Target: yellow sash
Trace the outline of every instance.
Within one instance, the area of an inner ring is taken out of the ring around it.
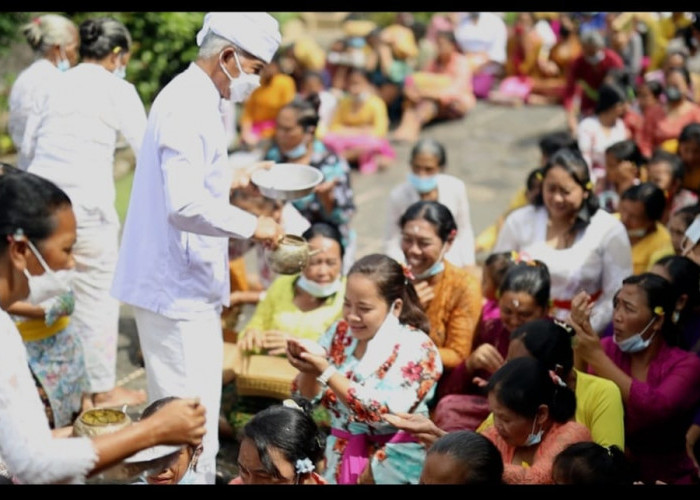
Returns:
[[[62,316],[55,321],[51,326],[47,326],[43,319],[33,319],[17,322],[16,325],[22,337],[25,342],[38,341],[53,336],[66,328],[70,321],[69,316]]]

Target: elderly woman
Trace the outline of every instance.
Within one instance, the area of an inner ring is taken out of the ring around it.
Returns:
[[[285,359],[286,342],[288,337],[316,340],[341,316],[345,285],[345,278],[341,275],[343,254],[342,239],[340,232],[336,227],[326,223],[314,223],[303,235],[313,253],[302,273],[291,275],[280,275],[274,280],[257,306],[253,315],[243,329],[236,344],[226,342],[224,357],[224,383],[235,379],[239,395],[253,395],[273,397],[283,399],[291,394],[292,381],[298,372]]]
[[[22,146],[26,124],[30,114],[41,112],[38,104],[42,102],[52,83],[58,75],[78,63],[78,53],[79,39],[77,27],[69,18],[55,14],[47,14],[36,17],[22,28],[22,32],[38,57],[32,64],[20,73],[12,86],[9,97],[8,130],[17,151],[17,166],[21,169],[25,170],[31,161],[31,156]],[[33,137],[27,137],[28,142],[33,142]]]

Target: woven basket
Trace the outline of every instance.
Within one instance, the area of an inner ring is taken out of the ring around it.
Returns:
[[[285,357],[262,355],[250,355],[245,357],[242,369],[236,376],[235,382],[238,395],[245,396],[255,396],[285,399],[290,397],[292,383],[299,371],[291,366]]]

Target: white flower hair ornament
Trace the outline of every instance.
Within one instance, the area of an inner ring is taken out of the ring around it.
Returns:
[[[308,457],[303,459],[298,459],[295,464],[295,469],[297,474],[301,474],[308,473],[312,472],[315,468],[314,464],[312,462]]]

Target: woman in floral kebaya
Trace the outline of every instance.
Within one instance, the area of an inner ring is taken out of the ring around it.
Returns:
[[[443,369],[438,350],[428,335],[429,325],[410,279],[410,273],[391,257],[379,254],[371,254],[356,261],[348,273],[342,318],[330,327],[317,343],[294,339],[288,341],[287,356],[291,364],[301,371],[294,383],[293,392],[318,402],[328,409],[331,420],[331,431],[326,444],[324,477],[331,484],[355,484],[359,483],[394,484],[418,484],[426,450],[411,434],[399,430],[384,420],[383,415],[398,412],[414,413],[428,416],[428,404]]]

